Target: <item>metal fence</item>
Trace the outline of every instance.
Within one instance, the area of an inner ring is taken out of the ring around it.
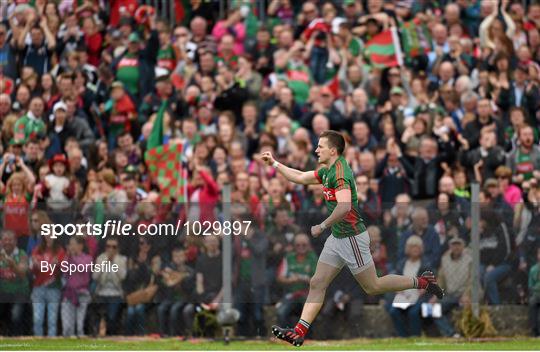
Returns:
[[[316,239],[309,236],[311,226],[319,223],[329,215],[323,203],[317,200],[318,194],[300,194],[289,200],[251,203],[228,202],[229,194],[226,188],[218,206],[157,204],[152,202],[72,204],[63,210],[46,206],[29,214],[28,220],[33,236],[18,238],[16,254],[9,241],[10,232],[3,229],[0,292],[1,308],[0,335],[80,335],[141,334],[158,333],[165,335],[212,335],[220,325],[234,325],[237,334],[247,336],[266,335],[269,322],[294,323],[303,304],[318,257],[330,232]],[[442,315],[476,301],[483,305],[526,304],[530,298],[531,310],[537,297],[527,292],[528,273],[537,260],[539,227],[534,218],[538,205],[522,204],[511,207],[503,203],[477,203],[477,210],[471,213],[471,203],[466,200],[446,202],[446,198],[416,203],[403,194],[404,203],[380,204],[374,199],[364,199],[359,203],[369,231],[371,252],[379,275],[401,273],[413,250],[409,248],[420,240],[422,268],[434,270],[444,277],[443,285],[454,301],[436,302],[429,297],[414,297],[387,295],[367,296],[345,268],[328,290],[320,316],[329,317],[344,311],[354,316],[372,308],[392,319],[396,309],[405,302],[419,310],[418,315],[439,316],[436,310],[443,309]],[[51,263],[51,257],[37,251],[44,239],[37,230],[38,224],[50,224],[46,231],[57,234],[56,241],[62,249],[62,259],[78,265],[86,263],[80,255],[75,238],[82,237],[81,247],[94,263],[109,261],[120,265],[122,274],[92,274],[86,279],[55,270],[52,280],[44,274],[46,266],[36,264],[43,261]],[[13,272],[9,257],[19,263],[28,260],[24,274]],[[85,225],[98,223],[108,228],[110,235],[104,237]],[[133,223],[132,232],[120,236],[118,228]],[[320,328],[332,323],[331,319],[317,322]],[[464,262],[454,263],[455,257],[465,256]],[[283,278],[297,277],[295,282]],[[472,235],[477,227],[479,236]],[[30,253],[25,260],[23,251]]]

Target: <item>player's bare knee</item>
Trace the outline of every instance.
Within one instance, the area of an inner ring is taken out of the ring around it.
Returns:
[[[310,281],[310,290],[326,290],[327,286],[326,280],[320,276],[316,276],[318,275],[314,276],[313,276]]]
[[[363,290],[369,295],[375,295],[381,292],[377,282],[376,281],[374,282],[370,282],[362,285]]]

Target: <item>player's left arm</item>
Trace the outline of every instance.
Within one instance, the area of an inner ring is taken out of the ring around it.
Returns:
[[[335,193],[336,197],[337,204],[330,216],[326,219],[320,224],[312,227],[312,235],[316,237],[320,235],[325,229],[340,221],[349,213],[351,209],[351,205],[352,197],[350,188],[342,188]]]

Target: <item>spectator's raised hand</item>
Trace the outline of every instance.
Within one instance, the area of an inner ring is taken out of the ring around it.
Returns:
[[[461,133],[460,132],[457,136],[457,138],[463,149],[464,150],[466,151],[470,149],[470,145],[466,138],[465,139]]]

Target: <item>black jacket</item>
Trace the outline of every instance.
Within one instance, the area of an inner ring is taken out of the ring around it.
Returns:
[[[419,157],[409,160],[405,157],[400,157],[399,160],[404,167],[410,179],[412,179],[412,185],[411,194],[414,199],[428,199],[436,197],[438,193],[438,180],[443,176],[443,171],[441,167],[441,163],[452,159],[453,155],[453,150],[450,143],[443,143],[437,156],[428,162]]]
[[[411,188],[410,182],[407,176],[407,172],[402,165],[397,169],[393,170],[388,167],[388,154],[376,166],[375,176],[379,181],[379,194],[383,206],[393,204],[397,195],[403,193],[408,193]]]
[[[502,126],[500,122],[494,118],[490,117],[488,123],[484,124],[481,123],[478,118],[471,121],[464,126],[463,136],[467,139],[470,149],[473,149],[479,146],[480,134],[482,128],[491,124],[495,122],[496,128],[497,144],[503,146],[504,144],[504,131]]]

